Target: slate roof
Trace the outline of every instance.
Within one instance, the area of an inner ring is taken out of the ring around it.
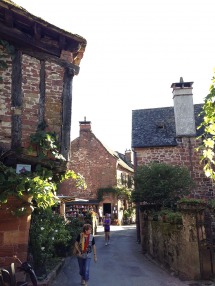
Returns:
[[[176,137],[176,133],[174,111],[174,107],[163,107],[165,108],[142,109],[132,111],[132,148],[150,147],[171,146],[176,146],[177,144]],[[202,115],[198,116],[202,109],[203,104],[194,104],[194,110],[196,126],[197,128],[202,120]],[[196,135],[199,136],[203,131],[198,129]]]

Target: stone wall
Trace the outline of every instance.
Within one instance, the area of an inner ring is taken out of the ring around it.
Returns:
[[[47,61],[44,65],[40,60],[24,54],[21,55],[19,65],[21,67],[20,82],[20,88],[16,79],[17,75],[13,76],[12,71],[18,63],[13,61],[0,46],[0,54],[7,62],[8,68],[1,73],[2,79],[0,93],[0,146],[4,149],[11,149],[11,139],[13,127],[13,117],[16,117],[16,121],[19,121],[19,130],[15,130],[21,134],[21,146],[26,147],[29,142],[29,138],[30,134],[35,133],[39,124],[45,121],[47,125],[47,131],[55,131],[61,139],[62,119],[62,107],[63,105],[62,98],[64,74],[64,70],[61,66]],[[14,95],[10,96],[14,89],[17,90],[16,99],[12,100]],[[44,90],[41,90],[41,84],[44,80]],[[44,98],[41,94],[44,93]]]
[[[1,70],[1,78],[2,78],[0,82],[0,140],[1,144],[4,149],[11,146],[11,117],[12,113],[11,108],[11,99],[10,101],[11,93],[11,81],[12,63],[12,59],[2,48],[0,44],[0,54],[5,60],[7,64],[7,68],[3,70]]]
[[[23,200],[13,198],[9,198],[8,203],[1,205],[0,212],[0,254],[1,252],[0,259],[0,267],[8,267],[12,261],[19,266],[19,264],[13,257],[15,254],[22,262],[26,261],[28,252],[28,240],[30,224],[31,216],[31,210],[27,202],[23,202]],[[14,212],[24,205],[26,203],[26,212],[21,215],[14,215]]]
[[[173,224],[160,220],[154,221],[145,211],[140,213],[140,236],[142,248],[142,252],[148,254],[157,261],[163,265],[168,269],[174,272],[182,279],[188,280],[209,279],[213,273],[213,261],[212,259],[213,253],[212,249],[211,256],[208,250],[209,246],[206,242],[206,229],[204,226],[204,217],[202,209],[199,214],[195,211],[182,211],[182,216],[183,224]],[[197,220],[198,215],[202,221],[201,229],[198,227]]]
[[[30,135],[35,133],[39,125],[46,123],[47,126],[46,131],[56,132],[59,141],[62,140],[62,130],[66,124],[62,124],[63,104],[64,74],[66,70],[59,65],[50,61],[44,61],[40,60],[16,50],[14,57],[10,56],[0,44],[0,57],[5,60],[7,64],[7,68],[1,70],[0,93],[0,155],[7,151],[14,150],[23,150],[23,154],[29,145]],[[11,262],[13,255],[17,255],[23,261],[27,260],[28,237],[28,233],[30,222],[30,216],[25,216],[21,217],[11,216],[10,212],[5,213],[5,205],[1,206],[0,221],[0,266],[7,265]],[[69,136],[64,133],[64,138],[70,137],[70,121],[67,121]],[[24,163],[15,160],[12,167],[16,169],[16,163]],[[71,90],[65,96],[66,97],[71,97]],[[71,107],[67,106],[70,114],[71,119]],[[68,149],[66,145],[70,140],[63,145]],[[70,79],[67,81],[72,81],[72,75]]]
[[[200,142],[194,137],[188,138],[190,137],[183,137],[178,140],[178,146],[167,147],[139,148],[135,150],[135,159],[137,166],[144,165],[148,164],[152,162],[166,163],[167,164],[183,166],[187,167],[191,175],[195,182],[196,186],[192,192],[195,197],[213,198],[214,192],[210,181],[204,174],[203,167],[200,162],[201,153],[196,150]]]
[[[59,192],[65,195],[70,195],[80,198],[84,199],[93,200],[97,199],[97,190],[100,188],[105,188],[112,187],[117,185],[116,174],[116,160],[104,147],[101,143],[95,136],[91,131],[85,132],[82,131],[80,137],[71,142],[71,161],[68,168],[84,176],[87,186],[86,190],[76,187],[74,180],[68,180],[63,182],[60,187]],[[108,196],[110,197],[106,198],[108,202],[111,202],[113,196]]]

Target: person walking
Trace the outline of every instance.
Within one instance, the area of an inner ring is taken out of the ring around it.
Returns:
[[[102,225],[102,216],[103,216],[102,212],[102,208],[100,206],[99,211],[99,224]]]
[[[106,213],[105,216],[103,223],[105,236],[105,245],[108,246],[106,245],[110,244],[110,227],[111,221],[110,214]]]
[[[87,283],[89,279],[89,275],[90,265],[92,253],[93,251],[94,257],[94,262],[97,262],[96,249],[94,236],[91,234],[92,228],[93,227],[89,224],[84,224],[83,227],[83,231],[77,236],[75,244],[75,248],[77,251],[77,256],[79,268],[79,273],[81,277],[81,285],[83,285],[87,286]]]

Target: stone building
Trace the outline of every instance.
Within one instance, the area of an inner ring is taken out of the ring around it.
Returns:
[[[196,185],[193,191],[193,196],[199,198],[211,198],[214,196],[214,192],[211,182],[204,174],[203,169],[203,165],[200,164],[200,157],[201,153],[196,150],[201,142],[201,134],[202,130],[198,128],[202,120],[202,114],[200,117],[199,115],[202,109],[202,104],[193,104],[193,97],[192,88],[193,82],[184,82],[181,77],[180,82],[171,84],[173,96],[174,107],[169,107],[148,109],[132,110],[132,146],[134,153],[134,163],[135,167],[152,162],[157,162],[185,166],[190,170],[190,173],[196,184]]]
[[[34,133],[40,128],[46,131],[56,132],[61,153],[68,161],[69,157],[72,101],[72,87],[73,77],[79,73],[79,65],[84,53],[87,42],[82,37],[63,30],[31,14],[27,11],[10,0],[1,0],[0,5],[0,115],[0,161],[6,165],[16,169],[17,164],[29,164],[33,169],[38,159],[26,153],[26,147],[28,147],[30,139],[30,135]],[[10,264],[12,258],[15,254],[23,261],[27,259],[28,239],[28,233],[30,221],[30,214],[18,218],[7,214],[5,207],[1,207],[0,220],[0,266],[5,266]],[[12,200],[11,204],[16,204]]]
[[[122,198],[120,198],[107,190],[117,187],[133,187],[133,172],[132,155],[131,151],[127,151],[123,154],[113,151],[103,144],[94,134],[91,129],[91,122],[85,120],[80,122],[80,136],[71,142],[71,150],[69,168],[70,169],[84,176],[87,185],[87,189],[81,189],[76,187],[74,181],[68,180],[62,183],[59,190],[59,194],[76,197],[88,200],[87,202],[79,202],[80,208],[93,208],[98,213],[100,207],[102,209],[103,215],[106,213],[111,213],[112,217],[116,217],[120,220],[122,219],[123,209],[126,203]],[[98,191],[103,189],[103,197],[101,201],[98,198]],[[79,205],[75,202],[69,205]]]
[[[134,152],[134,170],[139,166],[148,164],[152,162],[163,163],[187,167],[195,183],[195,187],[192,191],[192,196],[196,198],[205,198],[209,200],[214,198],[214,190],[211,182],[205,175],[200,160],[201,152],[196,149],[202,142],[202,130],[198,128],[202,120],[203,113],[201,114],[203,104],[193,104],[193,82],[184,82],[181,77],[180,82],[171,84],[174,106],[172,107],[132,110],[132,148]],[[148,215],[150,212],[150,206],[144,208],[144,203],[137,204],[137,239],[141,244],[144,253],[147,253],[162,264],[178,274],[182,279],[208,279],[214,276],[214,211],[207,209],[205,203],[198,205],[181,204],[178,208],[182,215],[182,220],[181,225],[170,222],[166,223],[162,218],[156,221]]]

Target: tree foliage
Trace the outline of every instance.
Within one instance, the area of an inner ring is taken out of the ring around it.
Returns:
[[[201,162],[205,163],[204,164],[204,169],[205,175],[213,180],[215,179],[215,155],[214,151],[215,141],[215,76],[213,76],[212,81],[212,83],[209,90],[211,92],[205,97],[204,102],[202,114],[203,114],[203,121],[199,127],[197,128],[202,128],[204,129],[202,145],[198,148],[202,150]]]
[[[188,194],[191,189],[194,185],[192,178],[190,177],[189,170],[184,167],[174,166],[162,163],[152,163],[148,165],[143,165],[138,167],[134,177],[135,187],[132,197],[135,202],[144,202],[163,205],[164,206],[170,206],[176,202],[180,198]]]

